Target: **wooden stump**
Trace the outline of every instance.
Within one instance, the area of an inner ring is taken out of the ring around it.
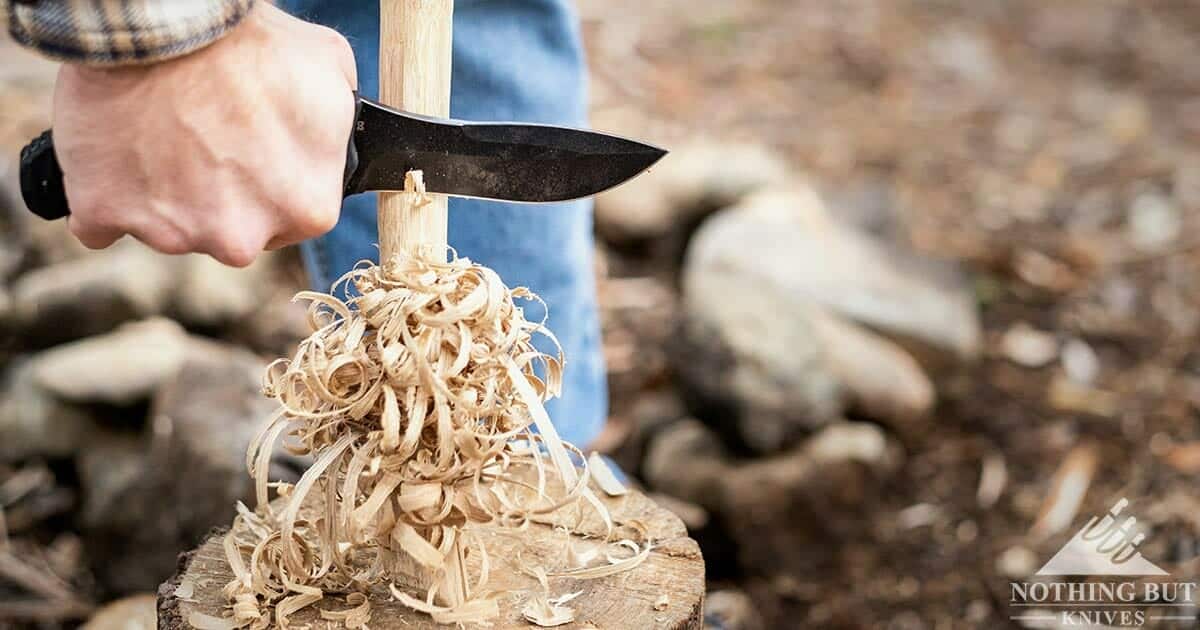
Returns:
[[[582,594],[566,604],[575,611],[575,621],[561,628],[617,630],[698,630],[703,627],[704,563],[697,543],[688,537],[682,521],[635,490],[622,497],[601,497],[619,527],[616,539],[640,529],[655,544],[646,561],[630,571],[599,579],[551,578],[551,597],[583,590]],[[536,579],[517,570],[517,556],[527,566],[542,566],[549,569],[564,566],[565,535],[548,525],[537,524],[520,533],[491,525],[473,526],[491,558],[491,576],[485,589],[505,593],[500,598],[500,617],[493,626],[496,630],[537,628],[523,618],[521,610],[530,596],[541,591]],[[199,547],[181,558],[178,573],[160,587],[158,600],[159,630],[191,629],[187,619],[194,612],[221,617],[228,606],[221,589],[233,578],[222,548],[222,532],[211,534]],[[375,630],[418,630],[450,627],[436,624],[425,614],[417,613],[392,600],[385,584],[375,588],[371,595],[372,618],[369,626]],[[606,551],[625,557],[629,552],[596,538],[604,532],[600,521],[586,507],[580,535],[571,536],[576,551],[597,548],[601,559]],[[342,595],[328,595],[323,601],[290,617],[293,624],[318,628],[341,626],[321,620],[317,608],[340,610],[347,608]],[[175,592],[185,582],[193,594],[188,598],[176,597]],[[576,512],[566,509],[558,520],[574,524]],[[473,577],[478,569],[478,560],[473,553],[466,562]],[[407,591],[421,595],[414,586]]]

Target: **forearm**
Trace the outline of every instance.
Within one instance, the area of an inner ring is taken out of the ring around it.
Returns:
[[[113,66],[145,64],[181,56],[201,48],[219,39],[245,17],[256,0],[1,0],[8,14],[9,31],[14,40],[49,57],[92,66]]]

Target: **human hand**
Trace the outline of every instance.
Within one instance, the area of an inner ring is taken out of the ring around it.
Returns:
[[[68,218],[70,231],[88,248],[104,248],[127,234],[166,254],[202,252],[232,266],[248,266],[261,252],[327,233],[337,221],[342,197],[343,170],[353,119],[356,76],[353,54],[346,40],[333,30],[299,20],[267,3],[258,3],[249,16],[222,40],[187,56],[150,65],[106,69],[67,64],[59,72],[54,102],[54,139],[72,215]]]

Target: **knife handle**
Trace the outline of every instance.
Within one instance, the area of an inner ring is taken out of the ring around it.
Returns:
[[[49,128],[21,149],[19,176],[22,197],[29,210],[45,220],[55,220],[69,215],[70,211],[65,193],[62,172],[54,150],[52,132]]]
[[[63,181],[63,174],[54,147],[52,129],[47,129],[21,149],[19,175],[22,198],[30,211],[43,219],[51,221],[67,217],[70,212]],[[343,178],[344,196],[348,195],[349,183],[359,165],[358,155],[354,140],[354,131],[361,109],[361,99],[355,92],[355,119],[347,146],[347,154]]]

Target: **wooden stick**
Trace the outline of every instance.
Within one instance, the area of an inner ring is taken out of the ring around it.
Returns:
[[[415,113],[445,117],[449,116],[451,75],[453,0],[382,0],[380,4],[380,99],[382,103]],[[422,196],[414,192],[381,192],[378,201],[378,216],[380,263],[385,272],[397,256],[425,256],[444,261],[447,249],[447,198],[443,195]],[[447,606],[458,606],[470,598],[461,539],[459,534],[452,547],[444,573],[440,577],[439,599]],[[406,177],[406,187],[412,183],[412,177]]]
[[[382,103],[416,113],[445,117],[449,115],[453,0],[381,0],[380,5],[380,99]],[[378,215],[380,263],[387,270],[387,263],[398,255],[444,257],[447,243],[447,198],[443,195],[434,195],[432,201],[425,203],[416,194],[403,192],[384,192],[379,194]]]

